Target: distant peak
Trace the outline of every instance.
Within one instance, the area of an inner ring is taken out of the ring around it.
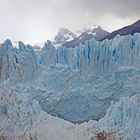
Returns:
[[[54,41],[53,41],[55,45],[58,44],[62,44],[67,41],[70,41],[77,37],[73,32],[66,28],[60,28],[58,31],[57,35],[54,37]]]

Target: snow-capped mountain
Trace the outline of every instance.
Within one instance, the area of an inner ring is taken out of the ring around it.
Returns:
[[[55,47],[59,47],[62,46],[70,48],[71,47],[73,48],[80,45],[81,44],[85,44],[86,40],[89,40],[94,39],[98,41],[99,40],[100,40],[109,34],[110,33],[104,30],[99,26],[86,26],[81,30],[79,30],[75,32],[73,32],[66,28],[60,28],[57,34],[52,41],[52,42]],[[35,48],[40,46],[42,49],[43,45],[44,47],[45,41],[43,41],[39,43],[38,42],[34,43],[31,43],[31,44],[33,47],[33,49],[35,45]]]
[[[85,26],[83,29],[79,30],[78,30],[75,32],[77,36],[79,36],[84,32],[91,34],[92,34],[93,29],[97,28],[99,26],[93,25],[87,25],[89,26]]]
[[[95,36],[91,34],[89,34],[85,32],[83,33],[78,37],[70,41],[67,41],[62,44],[63,47],[72,48],[74,48],[80,45],[81,44],[85,44],[86,40],[87,40],[95,39]]]
[[[108,35],[109,35],[109,32],[108,32],[101,28],[101,26],[89,25],[91,26],[86,26],[82,29],[84,30],[79,31],[81,30],[79,30],[76,32],[80,34],[78,35],[79,37],[82,33],[86,33],[90,35],[93,35],[97,41],[103,38]]]
[[[61,45],[67,41],[70,41],[76,38],[77,37],[73,32],[68,29],[64,28],[60,28],[57,35],[54,37],[54,42],[53,40],[55,46],[56,45]]]
[[[114,31],[105,37],[99,40],[102,40],[100,41],[107,39],[112,39],[117,35],[125,36],[126,35],[130,35],[128,34],[134,35],[136,33],[140,33],[140,20],[139,20],[134,23],[128,26],[126,26],[118,30]]]
[[[80,45],[81,44],[86,44],[84,43],[88,40],[94,39],[98,41],[99,40],[102,38],[103,38],[109,34],[110,33],[104,30],[99,26],[95,27],[93,26],[90,26],[94,28],[86,28],[88,27],[84,28],[81,32],[81,35],[74,39],[70,41],[67,41],[61,45],[68,48],[72,48],[71,47],[73,48]]]
[[[74,33],[71,31],[67,29],[63,28],[60,29],[58,33],[55,37],[54,42],[53,40],[53,45],[58,46],[63,46],[68,48],[72,47],[73,48],[80,45],[81,44],[83,44],[87,41],[85,40],[89,40],[94,39],[98,41],[99,40],[103,38],[109,34],[110,33],[104,30],[99,26],[88,26],[86,27],[85,27],[81,30],[79,30]]]
[[[106,31],[99,26],[98,27],[93,29],[92,32],[92,34],[96,37],[94,38],[98,41],[105,37],[106,36],[110,34],[108,33],[110,32]]]

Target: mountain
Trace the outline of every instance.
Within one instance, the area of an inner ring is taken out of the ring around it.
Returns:
[[[68,29],[64,28],[60,28],[57,35],[55,37],[53,43],[53,45],[57,47],[58,46],[63,46],[69,48],[73,48],[80,45],[81,44],[85,44],[86,40],[90,40],[92,39],[99,40],[103,38],[109,34],[110,33],[104,30],[99,26],[87,26],[85,27],[81,30],[79,30],[74,33]]]
[[[77,36],[77,35],[73,33],[73,32],[66,28],[60,28],[58,31],[58,32],[52,41],[52,42],[55,47],[60,46],[62,46],[62,44],[68,41],[70,41],[76,38]],[[37,45],[38,46],[43,47],[46,41],[41,41],[43,42],[34,42],[30,44],[33,46],[33,49],[35,45],[35,49]]]
[[[72,48],[71,47],[73,48],[80,45],[81,44],[85,44],[86,40],[89,40],[94,39],[98,41],[99,40],[100,40],[109,34],[110,33],[104,30],[99,26],[94,27],[93,25],[92,28],[84,28],[84,30],[80,31],[81,35],[77,37],[70,41],[66,41],[61,45],[68,48]]]
[[[62,44],[63,47],[72,48],[76,48],[74,47],[81,45],[79,44],[84,44],[86,40],[96,39],[95,38],[95,36],[91,34],[89,34],[85,32],[83,33],[78,37],[70,41],[67,41]]]
[[[114,31],[105,37],[99,40],[102,40],[100,41],[107,39],[113,39],[117,34],[118,36],[118,34],[122,36],[129,35],[129,34],[134,35],[136,33],[140,33],[140,20],[139,20],[134,23],[128,26],[126,26],[118,30]]]
[[[73,32],[66,28],[60,28],[57,34],[52,41],[52,44],[56,47],[63,46],[69,48],[73,48],[80,45],[81,44],[85,44],[86,40],[89,40],[94,39],[98,41],[100,40],[109,34],[110,33],[104,30],[99,26],[86,26],[81,30],[79,30],[75,32]],[[34,47],[32,48],[36,47],[34,48],[41,46],[39,47],[43,47],[45,43],[45,41],[41,41],[43,42],[37,43],[39,42],[33,43],[30,44]]]
[[[64,28],[60,28],[57,35],[54,37],[54,42],[53,40],[55,46],[56,45],[60,45],[66,42],[66,41],[70,41],[77,37],[75,34],[68,29]]]
[[[106,31],[101,28],[101,26],[96,26],[90,25],[92,26],[85,26],[83,30],[77,32],[81,32],[80,36],[82,33],[86,33],[94,36],[97,41],[103,38],[108,35],[109,35],[109,32]]]

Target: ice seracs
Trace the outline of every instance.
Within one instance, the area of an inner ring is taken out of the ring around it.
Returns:
[[[68,139],[92,140],[94,138],[100,133],[104,132],[110,136],[110,131],[113,136],[116,135],[125,139],[134,139],[139,140],[139,133],[140,129],[139,124],[139,114],[140,68],[139,60],[140,58],[140,34],[136,34],[133,36],[130,35],[122,37],[118,35],[112,40],[106,40],[102,42],[99,42],[94,39],[86,42],[85,44],[80,44],[80,47],[70,48],[63,47],[55,48],[51,42],[49,41],[45,44],[40,54],[37,56],[34,50],[30,45],[26,45],[19,41],[19,48],[14,48],[9,40],[5,41],[0,48],[0,133],[2,138],[15,140],[20,139],[37,139],[42,140],[47,139],[52,140],[59,139],[63,140]]]
[[[29,80],[30,81],[36,74],[37,68],[38,70],[37,58],[34,51],[32,47],[28,45],[27,46],[25,45],[21,42],[19,42],[19,49],[15,48],[14,49],[10,40],[7,40],[1,45],[0,50],[0,70],[0,80],[1,82],[5,80],[13,78],[12,79],[16,82],[25,81]]]
[[[134,139],[139,140],[140,135],[139,134],[140,127],[138,122],[139,120],[139,104],[140,106],[139,98],[140,98],[139,94],[131,97],[126,97],[122,98],[119,102],[111,105],[106,114],[104,118],[98,121],[91,120],[82,124],[76,125],[56,117],[53,117],[44,112],[37,101],[31,95],[31,94],[27,91],[31,89],[27,89],[22,85],[14,90],[9,88],[5,89],[6,93],[1,90],[0,99],[1,99],[0,114],[0,138],[6,140],[17,140],[22,139],[29,140],[33,139],[42,140],[46,139],[53,140],[57,139],[62,140],[67,140],[65,139],[72,140],[70,139],[77,140],[77,139],[84,140],[90,140],[94,139],[96,140],[99,134],[104,134],[103,136],[112,140],[121,139]]]
[[[72,48],[69,49],[64,47],[60,47],[56,49],[52,44],[51,42],[47,43],[42,50],[42,54],[41,56],[40,63],[44,63],[45,62],[51,64],[50,60],[51,61],[53,61],[53,64],[67,64],[72,67],[84,72],[92,72],[96,74],[97,75],[104,74],[102,75],[110,74],[116,71],[122,66],[133,66],[137,68],[139,68],[140,66],[138,62],[140,58],[139,54],[139,49],[140,45],[139,44],[140,36],[139,34],[135,34],[134,36],[129,35],[124,37],[117,36],[115,39],[110,41],[106,40],[102,42],[95,41],[95,38],[94,40],[88,41],[84,45],[80,45],[80,47]]]

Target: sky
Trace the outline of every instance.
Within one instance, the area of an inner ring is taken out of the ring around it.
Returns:
[[[84,26],[93,25],[100,25],[104,29],[111,32],[112,31],[133,23],[134,22],[140,19],[140,0],[0,0],[0,42],[3,42],[6,38],[16,41],[22,41],[27,43],[34,42],[39,42],[53,39],[57,32],[60,27],[64,27],[74,31],[82,29]]]

